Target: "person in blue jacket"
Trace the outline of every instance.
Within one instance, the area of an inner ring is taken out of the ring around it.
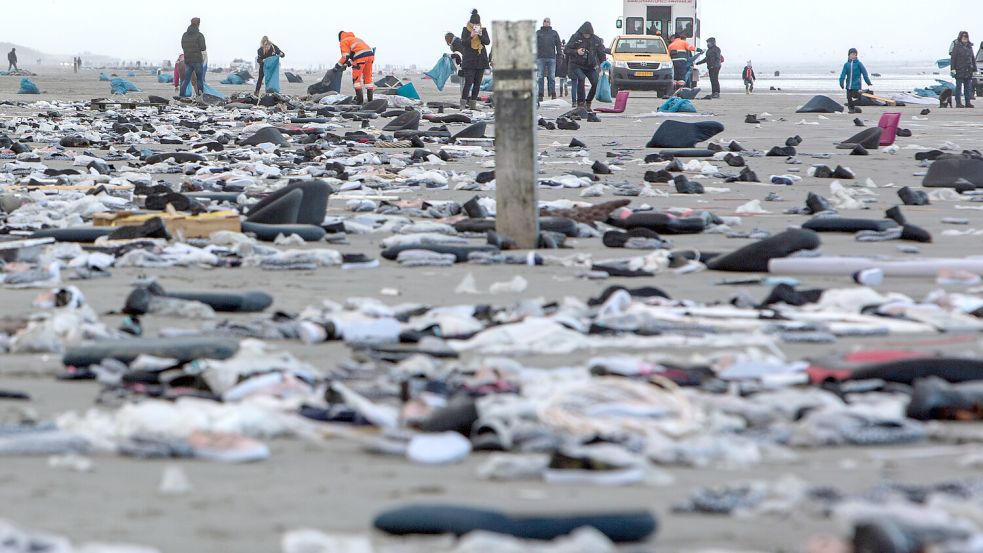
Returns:
[[[866,68],[858,59],[858,52],[856,48],[851,48],[848,53],[849,60],[844,64],[840,77],[839,82],[841,88],[846,90],[849,113],[858,113],[855,102],[860,97],[861,83],[861,78],[869,86],[873,86]]]

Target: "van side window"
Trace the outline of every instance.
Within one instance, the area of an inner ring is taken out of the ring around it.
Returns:
[[[677,18],[675,27],[677,34],[682,34],[686,38],[694,38],[694,22],[693,18]]]
[[[626,21],[626,30],[627,34],[635,35],[639,35],[644,34],[644,22],[643,18],[637,17],[629,17]]]

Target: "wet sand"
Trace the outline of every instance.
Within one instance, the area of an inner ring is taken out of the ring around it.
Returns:
[[[277,551],[282,532],[304,526],[328,532],[368,532],[374,515],[386,507],[411,502],[458,502],[545,514],[580,508],[650,508],[660,517],[660,528],[649,550],[687,552],[711,547],[767,551],[800,551],[807,537],[818,532],[847,533],[828,520],[764,519],[676,515],[669,510],[696,486],[756,479],[772,480],[787,474],[815,483],[856,490],[884,478],[910,483],[926,483],[971,475],[958,466],[959,455],[874,462],[868,456],[899,451],[891,448],[800,450],[795,462],[730,471],[666,468],[676,483],[662,487],[599,488],[553,486],[538,482],[508,483],[479,481],[474,472],[485,456],[477,454],[459,466],[432,468],[415,466],[402,459],[374,457],[360,452],[357,445],[342,439],[316,443],[288,440],[271,441],[272,458],[254,465],[237,466],[181,461],[194,489],[185,496],[163,496],[156,492],[164,466],[176,464],[96,455],[93,473],[77,473],[49,468],[44,459],[6,458],[0,464],[0,483],[5,497],[0,517],[82,541],[122,541],[156,546],[162,551]],[[383,259],[378,269],[345,271],[338,268],[270,273],[254,269],[112,269],[113,278],[76,282],[98,314],[121,308],[129,284],[142,274],[156,277],[166,289],[262,289],[276,297],[273,309],[294,312],[323,299],[341,301],[349,297],[379,297],[386,303],[417,302],[434,306],[481,302],[505,305],[526,297],[588,299],[612,284],[659,286],[673,298],[723,302],[742,288],[714,284],[724,278],[746,276],[706,271],[687,275],[663,274],[647,279],[585,280],[574,268],[458,265],[450,268],[407,269]],[[879,186],[870,211],[842,212],[849,217],[881,218],[884,210],[899,203],[896,193],[901,186],[920,187],[912,144],[935,148],[949,140],[963,148],[978,148],[983,138],[983,110],[933,110],[926,120],[914,120],[923,107],[865,108],[861,118],[873,127],[882,112],[899,111],[914,136],[897,141],[902,151],[853,158],[832,144],[857,132],[852,115],[802,115],[793,112],[812,95],[761,91],[751,96],[726,90],[720,100],[695,102],[701,112],[723,123],[726,132],[716,137],[765,151],[797,134],[804,138],[799,153],[802,181],[791,187],[700,179],[702,185],[729,188],[725,194],[632,198],[632,206],[689,207],[731,217],[738,206],[776,191],[783,201],[761,203],[771,214],[746,216],[738,230],[764,229],[774,233],[805,221],[807,216],[782,214],[785,209],[802,206],[808,191],[828,196],[831,180],[805,177],[812,153],[833,153],[832,159],[814,162],[851,167],[861,183],[869,177]],[[61,369],[58,355],[0,356],[0,386],[23,390],[35,397],[30,403],[5,402],[0,409],[29,408],[43,417],[92,407],[99,387],[93,383],[62,383],[51,378]],[[661,102],[651,94],[633,93],[626,114],[583,124],[581,131],[539,131],[539,148],[552,152],[575,136],[589,145],[592,160],[606,161],[605,151],[636,147],[633,157],[645,157],[644,145],[663,119],[641,119],[634,116],[655,111]],[[955,206],[977,206],[966,199],[903,209],[909,220],[935,235],[933,244],[919,244],[921,257],[957,257],[980,252],[978,236],[942,236],[943,230],[968,228],[941,224],[942,217],[968,217],[971,228],[983,229],[981,212]],[[0,77],[0,100],[22,101],[84,99],[108,96],[109,83],[97,81],[97,71],[77,74],[43,74],[34,80],[47,94],[32,97],[10,94],[19,79]],[[782,346],[790,359],[907,343],[914,349],[951,353],[980,352],[978,336],[954,346],[938,346],[938,335],[841,340],[835,344]],[[899,242],[857,243],[852,235],[822,234],[824,255],[897,254]],[[454,287],[471,272],[481,288],[520,274],[530,283],[526,292],[482,297],[453,294]],[[336,343],[316,347],[286,342],[277,345],[322,369],[348,357],[349,349]],[[676,248],[728,252],[750,241],[705,234],[671,237]],[[1,315],[28,315],[37,290],[0,289]],[[888,278],[880,290],[904,293],[918,299],[938,287],[932,279]],[[560,254],[589,253],[595,260],[631,257],[633,251],[606,249],[598,239],[580,239]],[[581,351],[574,355],[519,358],[528,366],[551,367],[581,364],[599,352]],[[383,234],[349,237],[349,245],[327,247],[377,256]],[[789,172],[784,157],[747,159],[761,178]],[[805,288],[842,288],[854,286],[848,277],[800,277]],[[420,191],[403,197],[466,201],[474,191]],[[415,81],[425,100],[454,100],[455,84],[436,95],[432,82]],[[147,336],[164,327],[197,326],[195,321],[147,317]],[[645,168],[632,163],[606,179],[641,183]],[[172,89],[147,76],[133,79],[146,93],[170,96]],[[540,200],[579,199],[580,190],[539,190]],[[747,113],[771,114],[760,127],[743,123]],[[285,94],[302,94],[307,86],[283,81]],[[346,215],[344,202],[331,201],[329,214]],[[478,164],[468,160],[446,168],[478,170]],[[767,287],[748,287],[751,296],[765,298]],[[399,297],[380,297],[382,287],[399,289]],[[24,114],[24,108],[0,107],[0,114]],[[216,85],[226,93],[249,88]],[[543,110],[544,117],[555,118],[561,110]],[[100,315],[110,325],[119,321],[116,316]],[[562,173],[546,164],[545,175]],[[591,203],[615,199],[608,193]],[[803,119],[820,125],[798,125]]]

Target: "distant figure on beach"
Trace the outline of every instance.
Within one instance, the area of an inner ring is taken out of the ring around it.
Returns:
[[[561,97],[565,97],[567,94],[567,85],[569,69],[568,59],[564,52],[566,45],[566,40],[561,40],[561,47],[556,59],[556,74],[559,81],[558,91]]]
[[[182,52],[178,57],[174,65],[173,76],[173,84],[176,94],[179,94],[184,91],[187,84],[186,77],[186,70],[187,68],[184,59],[184,55]]]
[[[277,57],[282,58],[286,56],[275,44],[271,42],[267,36],[262,36],[261,43],[257,51],[257,56],[256,60],[259,68],[258,71],[259,72],[254,93],[254,95],[259,95],[260,89],[264,81],[265,73],[265,63],[268,58]]]
[[[461,69],[463,61],[463,41],[452,32],[447,32],[444,38],[446,43],[450,49],[452,58],[458,71],[459,82],[460,90],[463,95],[465,81],[462,69]]]
[[[591,22],[585,22],[568,41],[564,51],[567,55],[574,81],[571,86],[576,88],[576,105],[591,110],[596,91],[599,76],[598,71],[599,66],[606,60],[605,47],[602,39],[595,34]],[[586,90],[586,84],[589,80],[591,88],[589,94]]]
[[[708,70],[711,83],[711,98],[720,98],[720,87],[719,76],[724,58],[722,54],[721,49],[717,46],[715,38],[712,37],[707,39],[708,48],[704,58],[695,64],[697,65],[706,64]]]
[[[343,71],[347,66],[351,66],[353,71],[352,77],[356,96],[355,101],[360,106],[366,100],[372,102],[375,88],[373,77],[373,67],[375,59],[375,51],[363,40],[357,37],[351,32],[340,31],[338,37],[341,57],[336,65],[336,70]]]
[[[865,81],[868,86],[872,86],[871,80],[866,68],[858,59],[858,50],[852,47],[848,52],[848,60],[844,65],[840,76],[839,83],[841,88],[846,90],[849,113],[857,113],[856,102],[860,97],[860,92],[862,83],[861,80]]]
[[[200,29],[200,18],[194,17],[182,37],[181,42],[186,68],[184,81],[190,82],[194,88],[196,99],[203,95],[205,74],[208,58],[205,38]]]
[[[537,55],[536,63],[538,76],[538,101],[542,101],[544,97],[544,79],[552,100],[557,98],[555,76],[556,78],[557,59],[562,53],[561,40],[558,33],[551,27],[551,18],[544,18],[542,27],[536,31]]]
[[[950,73],[956,82],[956,88],[954,94],[957,108],[973,108],[972,99],[974,88],[973,79],[978,70],[974,48],[967,31],[961,31],[958,36],[956,45],[952,47],[950,57]],[[965,104],[962,103],[965,97]]]
[[[681,81],[685,79],[685,75],[687,71],[687,67],[691,54],[695,52],[695,46],[689,44],[683,35],[679,34],[673,36],[668,48],[673,65],[675,81]]]
[[[756,82],[756,77],[751,60],[748,60],[746,65],[742,72],[742,77],[746,90],[746,94],[749,94],[753,93],[754,85],[755,80]]]
[[[463,29],[460,38],[463,45],[463,56],[462,67],[465,83],[461,99],[461,110],[469,107],[473,110],[477,108],[477,102],[485,71],[491,67],[491,60],[488,49],[491,42],[487,28],[483,27],[478,10],[473,9],[469,21]]]
[[[7,57],[9,65],[8,68],[8,72],[12,70],[18,70],[17,61],[16,48],[12,48],[10,52],[8,53]]]

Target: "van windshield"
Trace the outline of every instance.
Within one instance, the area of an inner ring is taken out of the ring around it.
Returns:
[[[631,39],[620,39],[615,48],[614,53],[637,54],[666,54],[667,50],[663,40],[656,38],[651,39],[643,38],[633,38]]]

